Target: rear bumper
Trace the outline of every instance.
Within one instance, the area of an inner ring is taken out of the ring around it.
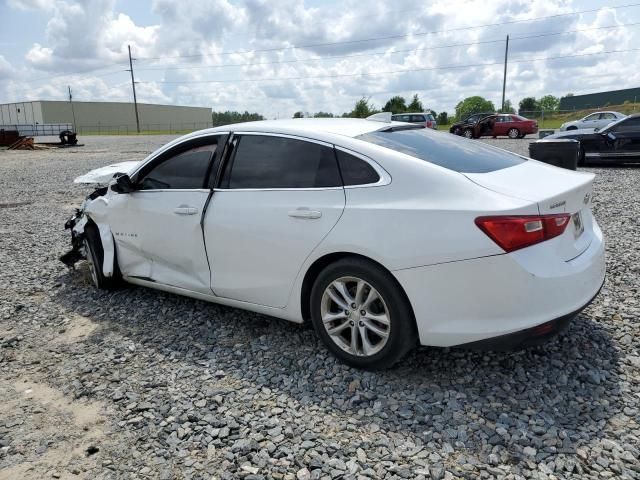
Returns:
[[[594,221],[591,244],[583,253],[570,261],[562,262],[557,261],[551,244],[544,243],[513,253],[394,271],[393,273],[406,292],[414,311],[421,345],[448,347],[464,345],[514,334],[509,343],[522,343],[524,337],[531,337],[536,328],[538,333],[544,333],[545,329],[558,330],[562,324],[568,322],[597,295],[604,281],[605,273],[604,243],[600,229]],[[556,322],[550,327],[541,327],[549,322]]]
[[[585,308],[593,301],[601,289],[584,305],[576,311],[528,329],[500,336],[478,341],[457,345],[456,347],[468,349],[488,351],[507,351],[520,349],[540,345],[555,337],[568,328],[572,320]]]

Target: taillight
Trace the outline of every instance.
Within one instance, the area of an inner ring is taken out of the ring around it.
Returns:
[[[428,128],[432,128],[432,120],[431,122],[430,120],[426,122],[426,127]]]
[[[564,232],[569,222],[570,214],[538,215],[515,216],[487,216],[475,218],[476,225],[498,245],[507,252],[511,252],[523,248],[545,241],[560,235]]]

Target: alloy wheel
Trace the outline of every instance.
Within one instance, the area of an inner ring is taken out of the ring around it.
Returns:
[[[94,286],[99,287],[98,279],[97,275],[96,266],[94,260],[93,253],[89,245],[88,240],[84,239],[84,245],[85,255],[88,265],[91,276]]]
[[[357,277],[341,277],[330,283],[324,291],[321,302],[321,317],[323,325],[332,341],[344,351],[355,356],[371,356],[381,351],[388,341],[391,327],[391,320],[388,308],[381,294],[367,282]]]
[[[464,137],[468,138],[469,139],[473,138],[473,133],[470,129],[466,129],[463,133]]]
[[[508,137],[512,139],[514,139],[518,138],[519,134],[520,134],[518,130],[514,128],[513,128],[508,131]]]

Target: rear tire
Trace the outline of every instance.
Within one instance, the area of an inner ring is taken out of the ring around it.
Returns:
[[[585,152],[583,147],[580,147],[580,149],[578,155],[578,160],[577,165],[581,167],[585,166]]]
[[[369,261],[356,258],[347,258],[329,265],[320,273],[313,286],[310,299],[312,323],[316,332],[331,352],[343,362],[353,367],[374,370],[389,368],[406,355],[416,344],[417,335],[413,314],[408,301],[397,281],[385,270]]]
[[[508,137],[512,139],[516,139],[520,137],[520,131],[516,128],[512,128],[508,130],[507,135]]]
[[[572,130],[576,130],[579,128],[575,126],[570,126],[566,129],[567,131]]]
[[[96,288],[109,290],[117,288],[120,283],[120,272],[115,261],[114,270],[112,277],[106,277],[103,273],[103,267],[104,253],[100,237],[98,228],[92,225],[86,225],[84,233],[84,238],[83,242],[86,258],[91,276],[92,282]]]

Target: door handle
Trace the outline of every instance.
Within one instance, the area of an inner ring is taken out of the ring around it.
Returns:
[[[183,205],[179,206],[174,209],[174,213],[180,215],[193,215],[198,213],[198,209],[194,207]]]
[[[316,219],[321,218],[322,212],[315,210],[311,210],[307,208],[299,208],[288,212],[289,216],[294,218],[309,219]]]

